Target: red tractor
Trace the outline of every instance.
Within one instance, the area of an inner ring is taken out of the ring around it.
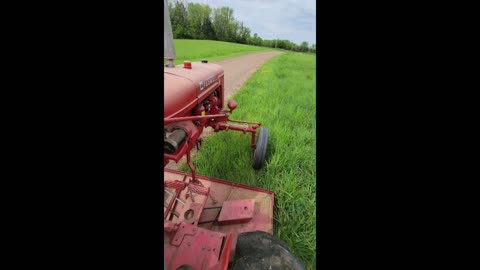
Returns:
[[[191,174],[164,168],[164,248],[165,269],[171,270],[188,269],[212,269],[225,270],[229,268],[238,269],[303,269],[303,264],[291,255],[286,244],[273,236],[273,221],[274,193],[267,190],[218,179],[210,178],[196,175],[191,158],[191,150],[202,142],[200,136],[205,128],[211,127],[215,131],[232,130],[250,134],[250,145],[253,149],[253,169],[259,169],[265,160],[268,138],[268,129],[260,127],[262,123],[234,120],[229,117],[238,105],[233,101],[227,101],[228,110],[224,108],[224,73],[221,67],[206,60],[192,63],[185,60],[182,66],[174,66],[175,53],[167,4],[165,0],[164,58],[168,62],[164,70],[164,167],[172,160],[178,162],[185,155]]]

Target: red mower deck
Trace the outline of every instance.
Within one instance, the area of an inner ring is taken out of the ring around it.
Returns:
[[[183,265],[190,265],[193,270],[202,269],[227,269],[228,263],[234,258],[237,235],[243,232],[262,231],[273,234],[273,219],[274,193],[267,190],[218,179],[200,176],[196,176],[197,181],[192,182],[192,175],[164,168],[164,183],[165,187],[164,202],[164,254],[167,269],[176,269]]]

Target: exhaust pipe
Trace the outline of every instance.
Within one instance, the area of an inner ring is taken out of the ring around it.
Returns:
[[[164,0],[164,57],[167,61],[167,67],[171,68],[175,67],[174,62],[176,55],[173,40],[173,36],[170,18],[169,14],[169,10],[167,0]]]

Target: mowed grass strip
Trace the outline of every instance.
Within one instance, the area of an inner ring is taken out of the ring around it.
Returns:
[[[255,52],[267,51],[271,51],[274,49],[269,48],[253,46],[235,43],[224,42],[220,41],[176,39],[174,41],[177,59],[173,62],[176,64],[180,64],[187,60],[192,62],[199,61],[206,59],[210,61],[216,61]]]
[[[198,174],[264,188],[275,192],[275,214],[274,235],[287,243],[293,253],[306,263],[307,269],[316,269],[316,116],[316,77],[315,56],[297,53],[286,53],[273,58],[260,68],[233,98],[239,105],[231,115],[231,119],[261,122],[269,131],[269,140],[266,165],[259,171],[252,170],[253,152],[249,145],[251,135],[233,131],[215,133],[207,138],[194,161]],[[188,171],[187,166],[182,166],[183,171]]]

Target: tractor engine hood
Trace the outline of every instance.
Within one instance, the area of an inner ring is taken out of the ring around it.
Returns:
[[[164,69],[164,118],[185,116],[190,114],[191,110],[203,100],[202,97],[214,91],[220,84],[224,75],[223,70],[219,65],[208,63],[202,63],[196,62],[191,64],[191,68],[185,68],[184,65]]]

